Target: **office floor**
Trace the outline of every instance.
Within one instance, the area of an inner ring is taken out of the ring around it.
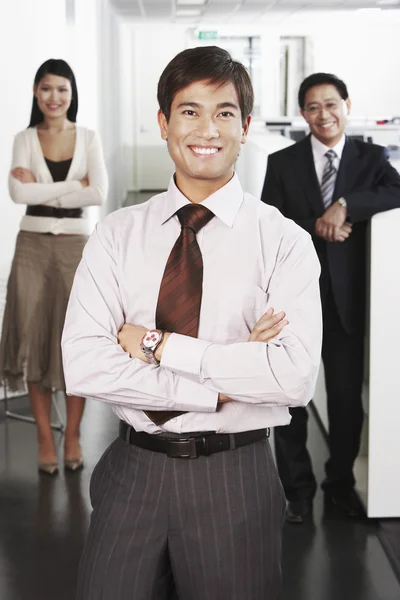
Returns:
[[[0,403],[0,600],[73,600],[79,556],[89,522],[90,508],[88,490],[91,471],[103,451],[116,435],[117,423],[108,406],[89,400],[82,425],[82,439],[86,468],[80,473],[71,475],[62,473],[54,479],[39,475],[36,470],[36,452],[35,429],[33,425],[3,418],[3,407]],[[314,523],[306,526],[286,526],[284,533],[283,563],[285,588],[284,600],[400,600],[400,586],[378,539],[374,523],[347,523],[323,514],[322,496],[318,494],[315,505]],[[315,464],[317,475],[321,479],[326,450],[325,443],[315,422],[311,418],[310,429],[310,449],[318,459]],[[12,409],[29,415],[28,401],[25,397],[12,400]],[[62,457],[62,436],[57,431],[56,436]]]

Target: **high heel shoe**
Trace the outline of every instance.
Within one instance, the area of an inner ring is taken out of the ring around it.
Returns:
[[[68,459],[64,458],[64,468],[66,471],[75,472],[82,470],[84,465],[83,460],[81,457],[80,458]]]
[[[38,470],[39,472],[47,475],[54,476],[58,474],[59,470],[59,466],[57,462],[53,462],[49,463],[45,462],[40,462],[39,460],[38,466]]]

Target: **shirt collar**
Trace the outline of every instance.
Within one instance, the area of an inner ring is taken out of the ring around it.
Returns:
[[[332,149],[335,152],[339,160],[341,160],[341,158],[346,140],[346,136],[343,134],[342,138],[339,141],[333,148],[330,148],[326,146],[315,137],[311,134],[311,142],[313,153],[315,158],[321,159],[325,156],[326,152]]]
[[[224,186],[204,200],[201,204],[213,212],[215,216],[228,226],[232,227],[235,219],[243,200],[243,192],[238,177],[235,173],[231,180]],[[174,215],[182,207],[190,202],[176,186],[174,176],[172,176],[163,203],[161,214],[161,224],[163,224]]]

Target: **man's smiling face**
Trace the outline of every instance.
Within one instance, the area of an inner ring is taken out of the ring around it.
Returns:
[[[308,90],[305,97],[304,108],[301,113],[307,122],[313,135],[320,141],[327,146],[332,147],[338,143],[343,135],[351,106],[350,99],[343,100],[335,86],[330,84],[323,84],[314,86]]]
[[[178,188],[180,179],[193,184],[207,181],[216,186],[215,191],[227,183],[233,175],[233,166],[239,153],[240,145],[245,142],[251,118],[250,115],[242,124],[242,119],[236,87],[230,82],[224,85],[212,84],[207,81],[198,81],[181,90],[175,95],[171,107],[170,119],[168,123],[163,113],[159,111],[158,117],[162,138],[168,141],[168,149],[176,168],[176,177]]]

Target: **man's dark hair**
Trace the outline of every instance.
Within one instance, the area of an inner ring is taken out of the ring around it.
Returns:
[[[304,110],[305,104],[305,97],[307,92],[313,87],[320,85],[333,85],[337,90],[343,100],[347,100],[348,96],[347,88],[345,83],[336,76],[332,74],[326,73],[315,73],[307,77],[302,83],[299,90],[298,97],[298,102],[301,109]]]
[[[231,82],[236,88],[243,123],[253,110],[254,98],[254,91],[248,71],[240,62],[234,61],[227,51],[216,46],[207,46],[188,49],[178,54],[165,68],[159,80],[157,95],[160,108],[169,122],[172,101],[177,93],[195,82],[204,81],[222,86]]]

